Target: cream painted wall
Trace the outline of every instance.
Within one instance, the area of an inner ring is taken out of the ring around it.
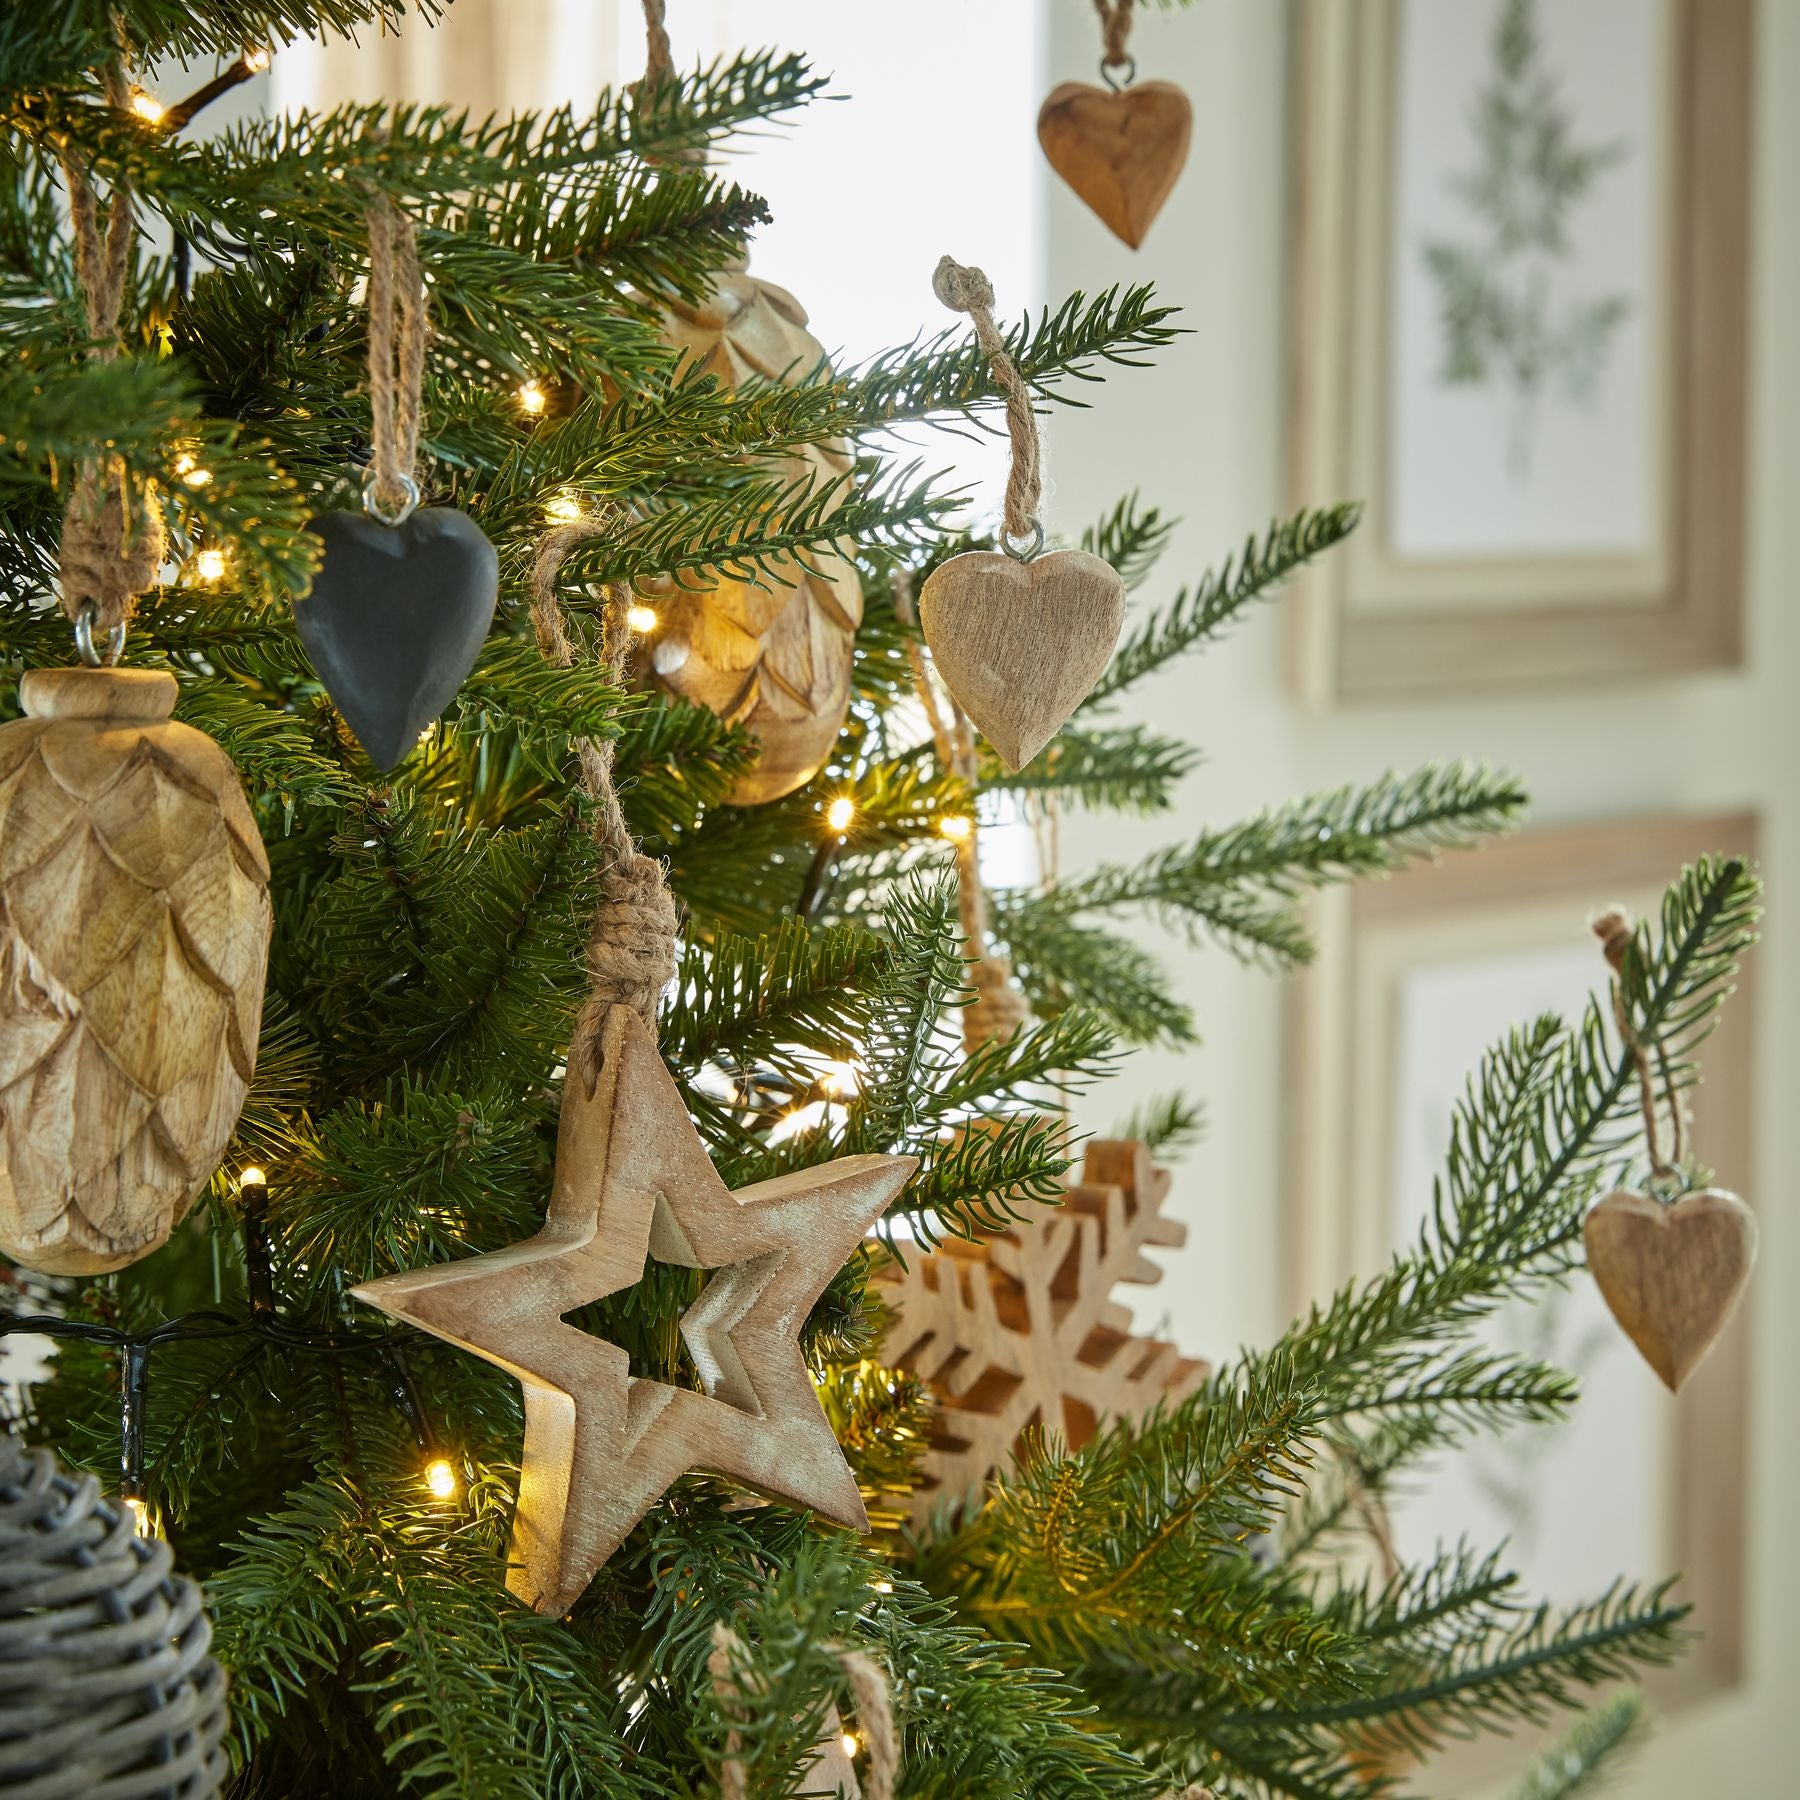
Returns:
[[[1793,1793],[1790,1700],[1800,1676],[1800,1554],[1790,1522],[1800,1456],[1791,1371],[1800,1352],[1800,1317],[1784,1300],[1800,1280],[1800,1201],[1781,1176],[1800,1161],[1800,1114],[1789,1092],[1800,1067],[1800,969],[1787,898],[1800,880],[1800,495],[1800,342],[1794,300],[1800,268],[1800,4],[1765,0],[1759,16],[1748,661],[1744,671],[1547,697],[1308,712],[1284,688],[1282,619],[1265,612],[1204,658],[1166,675],[1141,698],[1145,722],[1200,739],[1210,758],[1182,793],[1181,827],[1229,821],[1268,802],[1450,754],[1482,756],[1525,775],[1541,822],[1566,823],[1639,812],[1759,809],[1772,909],[1759,961],[1758,1204],[1765,1230],[1755,1312],[1749,1681],[1740,1691],[1667,1720],[1615,1791],[1643,1800],[1676,1800],[1700,1792],[1748,1800]],[[1186,14],[1143,16],[1132,42],[1143,72],[1178,80],[1195,100],[1196,132],[1188,170],[1141,253],[1126,251],[1057,184],[1049,203],[1047,292],[1147,277],[1184,308],[1190,335],[1148,375],[1120,374],[1089,412],[1053,420],[1051,524],[1071,528],[1116,497],[1122,477],[1186,520],[1147,605],[1216,560],[1281,508],[1289,19],[1274,0],[1203,0]],[[1176,985],[1201,1018],[1206,1044],[1188,1057],[1140,1058],[1083,1113],[1102,1126],[1132,1097],[1184,1085],[1207,1099],[1209,1138],[1183,1168],[1176,1194],[1194,1236],[1142,1311],[1166,1315],[1187,1349],[1216,1354],[1280,1330],[1283,1143],[1294,1126],[1284,1072],[1284,997],[1276,980],[1170,943]],[[1089,78],[1095,38],[1088,0],[1050,0],[1052,79]],[[1065,826],[1068,861],[1131,856],[1164,839],[1165,822]]]

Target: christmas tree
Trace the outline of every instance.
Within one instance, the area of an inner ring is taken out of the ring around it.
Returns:
[[[58,0],[0,19],[7,178],[0,192],[0,641],[12,675],[70,664],[72,616],[99,662],[117,622],[125,666],[175,677],[177,712],[235,763],[266,850],[274,922],[256,1061],[235,1133],[193,1212],[158,1251],[104,1275],[15,1273],[14,1319],[52,1318],[62,1338],[14,1425],[127,1493],[204,1591],[230,1690],[230,1793],[246,1796],[876,1793],[1351,1798],[1430,1784],[1417,1763],[1448,1737],[1533,1723],[1680,1647],[1685,1607],[1667,1585],[1619,1585],[1566,1614],[1536,1605],[1483,1546],[1372,1574],[1361,1527],[1396,1475],[1476,1433],[1567,1413],[1572,1380],[1475,1338],[1501,1300],[1579,1274],[1584,1214],[1633,1160],[1643,1046],[1674,1095],[1751,935],[1755,881],[1728,859],[1673,872],[1663,913],[1616,947],[1617,985],[1580,1019],[1526,1021],[1469,1076],[1429,1225],[1387,1269],[1076,1447],[1048,1416],[983,1490],[913,1508],[941,1394],[884,1358],[894,1269],[1057,1216],[1077,1159],[1059,1097],[1196,1031],[1131,926],[1149,914],[1276,970],[1305,961],[1304,892],[1471,845],[1521,812],[1513,780],[1456,762],[1297,801],[1126,865],[984,894],[974,840],[1001,808],[1166,810],[1196,751],[1130,722],[1134,684],[1204,650],[1356,526],[1352,504],[1279,520],[1162,603],[1143,599],[1105,673],[1050,745],[1016,772],[973,736],[926,666],[915,596],[949,556],[986,547],[929,477],[868,447],[897,422],[992,425],[1008,397],[994,360],[958,325],[855,368],[700,354],[782,303],[742,273],[762,202],[705,166],[709,146],[799,109],[823,84],[799,57],[759,53],[600,96],[592,109],[480,121],[444,107],[358,106],[193,136],[195,113],[294,33],[379,27],[383,0]],[[497,550],[499,606],[466,680],[396,768],[378,769],[334,705],[298,632],[325,543],[306,523],[381,489],[398,415],[380,377],[395,302],[429,309],[412,473],[430,506],[464,511]],[[538,1234],[544,1257],[623,1257],[633,1276],[550,1290],[541,1328],[597,1375],[567,1405],[629,1408],[629,1427],[558,1424],[554,1384],[437,1277]],[[1007,355],[1040,408],[1155,355],[1177,316],[1143,286],[1079,296],[1003,330]],[[589,1432],[616,1487],[665,1423],[723,1415],[718,1451],[674,1451],[615,1548],[519,1542],[522,1478],[560,1429],[572,1490],[532,1504],[534,1529],[587,1533]],[[874,1524],[849,1534],[790,1502],[836,1456],[808,1392],[775,1406],[772,1343],[731,1337],[789,1269],[817,1273],[787,1331],[858,1490],[817,1506]],[[590,1170],[638,1159],[670,1183],[637,1251],[564,1233]],[[1581,1792],[1637,1716],[1629,1693],[1587,1714],[1522,1792]],[[1148,585],[1170,523],[1134,494],[1080,539],[1136,589]],[[708,1252],[719,1211],[689,1137],[729,1190],[757,1189],[755,1246]],[[842,729],[752,805],[746,778],[847,701]],[[7,1024],[0,1108],[25,1108],[41,1052]],[[1165,1156],[1196,1123],[1176,1100],[1118,1133]],[[6,862],[10,986],[27,989],[23,875]],[[548,1594],[530,1571],[559,1554],[573,1592]],[[806,1455],[784,1468],[766,1452],[791,1425]]]

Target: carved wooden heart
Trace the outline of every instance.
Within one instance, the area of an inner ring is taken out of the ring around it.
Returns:
[[[308,596],[295,603],[296,625],[313,666],[356,738],[379,769],[392,769],[412,751],[424,729],[443,711],[476,661],[491,625],[497,599],[498,563],[495,549],[473,520],[455,509],[426,507],[394,527],[361,512],[332,512],[313,518],[307,526],[325,542],[325,555]]]
[[[938,669],[954,696],[1011,771],[1021,769],[1053,738],[1105,670],[1125,620],[1126,592],[1122,578],[1101,558],[1079,550],[1062,550],[1022,562],[1000,552],[968,552],[934,569],[919,595],[920,623]]]
[[[1665,1205],[1639,1192],[1613,1191],[1588,1212],[1583,1229],[1588,1265],[1616,1320],[1670,1390],[1676,1392],[1709,1351],[1734,1312],[1756,1261],[1759,1234],[1755,1216],[1734,1193],[1710,1188]]]
[[[1062,83],[1047,98],[1039,113],[1038,136],[1049,163],[1108,228],[1131,248],[1138,248],[1177,180],[1188,155],[1193,110],[1184,92],[1169,82],[1153,81],[1117,93],[1080,83]]]

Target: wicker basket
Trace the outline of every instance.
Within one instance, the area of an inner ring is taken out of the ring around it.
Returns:
[[[102,1496],[94,1478],[65,1474],[47,1450],[27,1448],[10,1435],[0,1439],[0,1790],[11,1800],[194,1800],[217,1795],[225,1779],[225,1675],[208,1652],[211,1632],[195,1582],[174,1572],[167,1542],[139,1537],[126,1507]]]

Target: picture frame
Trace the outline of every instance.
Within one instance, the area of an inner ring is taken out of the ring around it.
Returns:
[[[1287,1297],[1294,1312],[1381,1268],[1423,1220],[1447,1143],[1449,1099],[1473,1072],[1479,1049],[1544,1009],[1572,1019],[1586,991],[1602,989],[1609,972],[1588,920],[1613,901],[1649,917],[1681,868],[1707,853],[1756,855],[1754,816],[1646,818],[1542,830],[1319,897],[1318,958],[1293,989],[1288,1072],[1294,1107],[1283,1236]],[[1429,1557],[1438,1530],[1486,1549],[1505,1538],[1527,1594],[1560,1603],[1596,1598],[1619,1573],[1647,1580],[1678,1571],[1702,1639],[1669,1668],[1650,1671],[1645,1687],[1665,1709],[1726,1690],[1742,1680],[1746,1650],[1746,1537],[1750,1297],[1679,1395],[1671,1398],[1612,1320],[1586,1275],[1495,1316],[1492,1341],[1576,1370],[1584,1392],[1571,1421],[1480,1439],[1409,1482],[1390,1523],[1406,1560]],[[1702,1082],[1689,1096],[1694,1149],[1725,1185],[1755,1201],[1751,1145],[1754,960],[1701,1052]],[[1459,1792],[1520,1761],[1528,1748],[1517,1741],[1451,1749],[1432,1777]]]
[[[1752,0],[1429,0],[1299,0],[1296,61],[1288,485],[1294,507],[1359,499],[1367,510],[1355,536],[1296,583],[1291,669],[1298,693],[1315,703],[1501,690],[1734,666],[1742,660]],[[1518,191],[1496,189],[1502,167],[1483,133],[1484,103],[1509,80],[1540,99],[1571,197],[1530,196],[1548,250],[1517,247]],[[1533,60],[1522,72],[1503,61],[1500,24],[1516,6],[1534,28]]]

